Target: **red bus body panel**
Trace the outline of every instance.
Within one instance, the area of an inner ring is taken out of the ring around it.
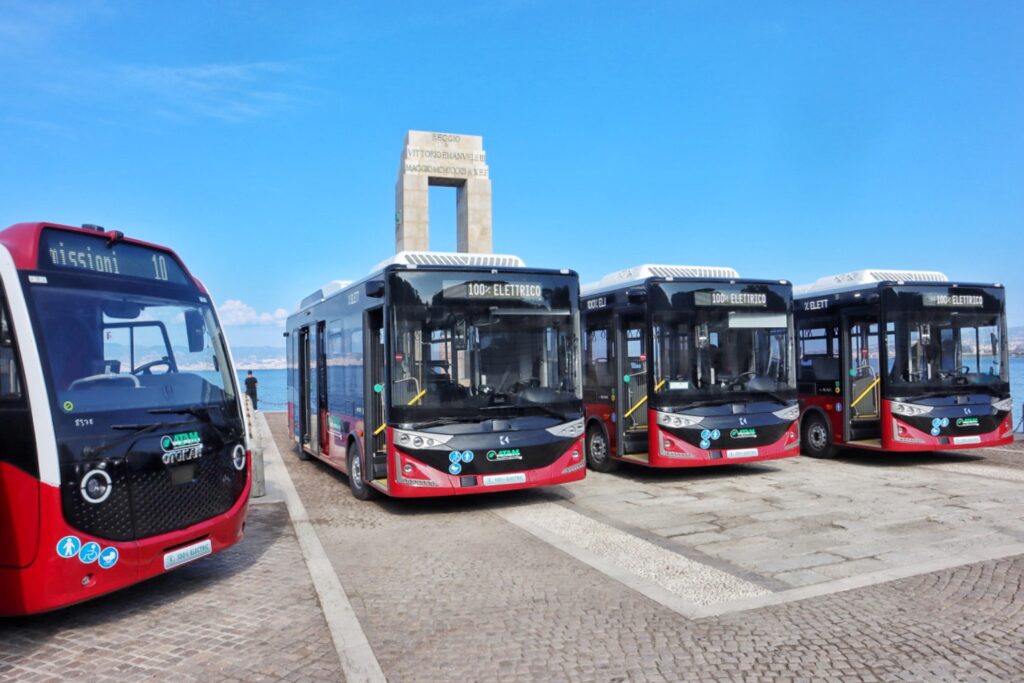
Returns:
[[[521,473],[525,475],[525,482],[499,485],[486,485],[479,483],[473,486],[462,485],[467,475],[458,476],[437,470],[406,454],[393,445],[393,429],[387,428],[388,464],[388,485],[387,494],[394,497],[429,497],[489,493],[562,484],[582,480],[586,477],[584,450],[584,437],[580,437],[551,464],[545,467],[504,473],[512,475]],[[432,483],[418,485],[399,481],[400,477],[407,481],[428,481]],[[408,463],[414,470],[406,475],[403,469]],[[475,475],[476,481],[481,482],[484,475]],[[402,468],[396,467],[396,456]]]
[[[874,447],[856,442],[847,442],[843,440],[844,414],[836,411],[837,398],[827,396],[806,396],[801,398],[803,408],[801,417],[812,407],[819,408],[828,418],[833,437],[833,443],[838,446],[876,451],[880,450],[896,452],[918,452],[973,449],[1012,444],[1014,442],[1012,417],[1009,413],[1000,423],[996,430],[978,435],[978,443],[954,443],[953,438],[946,436],[937,437],[916,428],[891,413],[892,400],[881,399],[881,431],[880,446]]]
[[[648,409],[648,459],[646,463],[631,458],[619,456],[615,441],[615,425],[611,418],[612,410],[606,403],[590,403],[585,405],[587,422],[595,418],[603,424],[609,440],[609,453],[613,459],[654,468],[684,468],[747,463],[795,456],[799,454],[799,424],[795,421],[789,425],[782,436],[774,442],[752,446],[757,449],[757,454],[749,457],[733,458],[724,457],[712,458],[711,451],[696,447],[657,427],[655,410]],[[666,440],[671,447],[664,448]],[[738,422],[734,427],[741,427]]]
[[[113,542],[83,534],[66,524],[61,513],[61,498],[59,488],[39,483],[42,516],[40,523],[37,556],[31,564],[22,568],[0,567],[0,615],[23,615],[53,610],[97,597],[164,573],[163,559],[164,553],[183,546],[209,539],[214,554],[231,546],[241,540],[246,519],[251,482],[251,463],[250,459],[246,486],[237,503],[227,512],[184,529],[131,542]],[[118,549],[119,559],[111,569],[102,569],[96,561],[86,565],[76,557],[64,559],[56,551],[59,540],[69,535],[77,536],[83,544],[95,540],[104,550],[111,547]]]

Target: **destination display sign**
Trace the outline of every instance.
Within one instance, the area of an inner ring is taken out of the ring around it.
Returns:
[[[473,300],[527,300],[542,301],[544,297],[544,290],[541,283],[521,282],[475,281],[443,281],[444,295],[446,299]]]
[[[135,244],[121,243],[110,243],[110,238],[102,233],[94,235],[59,230],[45,229],[40,236],[39,267],[44,270],[67,270],[93,273],[108,276],[141,279],[180,285],[190,285],[189,277],[175,259],[165,252]]]
[[[751,292],[719,290],[694,291],[694,302],[696,306],[749,307],[764,308],[768,306],[767,294],[763,292]]]
[[[970,308],[983,308],[985,304],[983,295],[966,294],[922,293],[922,305],[929,307],[947,307]]]

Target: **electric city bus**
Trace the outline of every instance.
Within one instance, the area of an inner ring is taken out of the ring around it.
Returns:
[[[300,458],[314,456],[348,475],[353,496],[364,500],[376,491],[398,497],[442,496],[524,488],[570,482],[585,477],[579,345],[578,278],[572,271],[528,269],[516,256],[431,252],[401,252],[356,283],[333,282],[303,300],[298,311],[287,320],[289,425]]]
[[[251,480],[247,440],[231,358],[209,294],[170,250],[91,225],[80,228],[44,223],[20,223],[0,232],[0,539],[0,615],[22,615],[62,607],[122,588],[235,544],[242,537]]]
[[[802,403],[803,452],[816,458],[834,455],[838,446],[891,451],[923,451],[985,447],[1013,442],[1004,289],[1000,284],[952,283],[943,273],[922,271],[863,270],[825,277],[796,289],[796,320],[798,344],[798,390]]]
[[[606,473],[622,461],[653,467],[677,468],[757,461],[797,455],[799,451],[794,363],[791,285],[787,282],[743,279],[731,268],[658,265],[643,265],[609,274],[582,292],[586,461],[592,469]]]

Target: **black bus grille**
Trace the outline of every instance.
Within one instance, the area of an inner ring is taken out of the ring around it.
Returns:
[[[145,458],[146,466],[129,466],[123,460],[75,464],[64,468],[62,494],[65,517],[69,524],[82,532],[115,541],[131,541],[182,529],[224,513],[238,501],[245,487],[247,472],[236,470],[231,459],[231,448],[224,447],[216,454],[207,452],[198,460],[177,465],[165,466],[156,455],[133,454],[128,458]],[[107,500],[97,505],[84,501],[78,485],[86,471],[99,467],[112,476],[113,489]]]

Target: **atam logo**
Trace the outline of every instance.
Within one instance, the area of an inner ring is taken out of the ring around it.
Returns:
[[[202,456],[203,443],[198,432],[194,431],[161,436],[160,444],[164,452],[162,460],[165,465],[176,464],[198,459]]]
[[[757,437],[756,429],[750,428],[746,428],[744,429],[733,429],[730,433],[730,437],[734,439],[753,438]]]

